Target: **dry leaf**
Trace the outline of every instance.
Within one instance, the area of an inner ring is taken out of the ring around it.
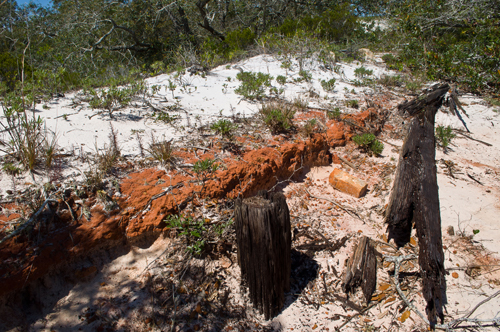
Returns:
[[[387,309],[385,312],[383,312],[376,317],[379,319],[381,319],[386,316],[389,312]]]
[[[414,237],[411,237],[410,240],[410,244],[412,244],[414,246],[418,245],[417,244],[417,243]]]
[[[380,285],[379,288],[380,291],[384,291],[388,289],[390,286],[390,284],[386,283],[384,283]]]
[[[410,317],[410,313],[412,313],[408,310],[404,312],[398,320],[402,322],[402,323],[406,322],[404,321]]]
[[[317,328],[318,327],[317,324],[313,324],[315,325],[312,327],[313,330]]]
[[[384,303],[384,304],[395,301],[396,299],[397,298],[393,296],[393,297],[388,298]]]
[[[452,275],[453,278],[457,279],[459,276],[457,272],[453,272]]]

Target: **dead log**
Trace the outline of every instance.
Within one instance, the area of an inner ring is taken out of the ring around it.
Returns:
[[[427,304],[426,310],[430,324],[436,324],[438,316],[443,321],[443,306],[446,302],[446,287],[444,273],[442,239],[439,201],[435,159],[435,139],[434,132],[435,116],[443,101],[444,96],[449,89],[449,84],[444,84],[437,87],[426,95],[417,97],[414,101],[404,103],[398,106],[399,110],[414,116],[410,123],[409,130],[400,154],[393,187],[386,213],[386,222],[388,226],[388,239],[394,239],[397,246],[404,246],[410,239],[412,226],[416,228],[419,242],[419,264],[421,268],[423,277],[423,294]]]
[[[370,302],[372,295],[375,290],[377,277],[377,261],[374,249],[369,238],[365,236],[363,236],[348,261],[342,286],[343,290],[346,294],[352,293],[357,287],[361,287],[364,296],[367,304]]]
[[[284,294],[290,290],[291,261],[291,231],[289,211],[284,194],[278,193],[269,196],[266,191],[262,191],[256,196],[242,200],[238,198],[235,205],[235,222],[238,251],[238,260],[241,270],[242,278],[248,285],[250,298],[255,307],[269,319],[277,315],[283,307],[285,298]]]

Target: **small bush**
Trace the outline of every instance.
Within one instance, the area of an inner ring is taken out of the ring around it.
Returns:
[[[237,74],[237,79],[241,81],[241,85],[235,90],[236,93],[241,95],[246,98],[251,100],[264,98],[265,92],[265,87],[271,87],[271,80],[274,78],[268,74],[260,73],[245,72],[241,72]]]
[[[220,134],[221,136],[226,138],[230,138],[233,136],[233,132],[237,127],[235,124],[228,120],[224,119],[221,119],[211,125],[211,129],[215,131],[217,133],[215,134]]]
[[[359,101],[357,100],[346,100],[345,103],[347,107],[356,108],[356,109],[359,108]]]
[[[381,154],[384,148],[384,146],[381,142],[376,139],[375,135],[374,135],[370,133],[363,133],[365,134],[354,136],[352,139],[364,152],[371,153],[377,156]]]
[[[276,81],[281,85],[285,85],[287,82],[287,80],[285,76],[281,75],[280,75],[276,77]]]
[[[21,173],[21,169],[11,163],[5,163],[2,167],[3,171],[9,175],[14,176],[16,176],[20,174]]]
[[[370,70],[362,66],[363,67],[356,68],[354,72],[356,77],[357,77],[362,79],[368,76],[374,75],[373,74],[373,70]]]
[[[400,75],[391,76],[389,75],[383,75],[383,76],[378,79],[377,78],[377,83],[378,83],[385,86],[392,87],[401,86],[402,84]]]
[[[207,229],[204,224],[203,220],[193,220],[193,218],[188,216],[178,215],[168,215],[164,220],[168,228],[175,229],[179,231],[179,236],[185,237],[188,245],[186,249],[194,255],[200,255],[203,253],[205,246],[205,239]]]
[[[152,158],[160,162],[161,165],[166,166],[174,163],[175,159],[173,155],[173,149],[171,141],[166,141],[164,136],[162,140],[158,141],[156,137],[151,133],[151,142],[147,151],[151,154]]]
[[[283,104],[276,102],[272,102],[261,106],[260,114],[264,122],[270,129],[273,134],[285,132],[289,131],[293,126],[292,120],[296,111],[289,105]]]
[[[332,110],[328,110],[327,113],[328,118],[331,120],[340,118],[341,114],[340,108],[337,107]]]
[[[219,164],[213,159],[207,158],[205,159],[196,161],[194,165],[193,166],[193,172],[200,176],[206,176],[215,172],[219,167]]]
[[[322,86],[324,90],[329,92],[333,91],[335,87],[336,79],[333,78],[327,81],[325,80],[321,80],[321,86]]]
[[[445,127],[441,125],[437,126],[435,130],[436,134],[436,139],[440,145],[444,148],[447,148],[451,141],[456,135],[452,132],[452,128],[449,126]]]
[[[305,124],[302,129],[302,132],[305,137],[309,137],[317,130],[316,126],[317,124],[317,120],[315,119],[309,119]]]

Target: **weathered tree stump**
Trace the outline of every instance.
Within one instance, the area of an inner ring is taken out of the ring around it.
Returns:
[[[374,249],[368,237],[363,236],[348,261],[342,285],[343,291],[348,294],[354,291],[356,287],[361,287],[366,303],[370,303],[372,295],[376,288],[377,272],[377,261]]]
[[[404,246],[410,239],[412,226],[416,227],[419,244],[419,263],[423,276],[423,294],[427,303],[426,312],[431,324],[435,324],[438,316],[442,320],[444,316],[442,308],[446,301],[446,287],[444,273],[442,239],[439,201],[435,159],[435,139],[434,132],[435,116],[443,101],[444,96],[449,89],[449,85],[445,84],[437,87],[427,95],[419,96],[415,100],[398,105],[400,110],[414,116],[410,124],[408,135],[402,147],[396,172],[394,184],[386,213],[386,221],[388,225],[389,241],[392,237],[398,246]]]
[[[284,293],[289,291],[290,285],[291,263],[291,231],[289,211],[285,197],[280,192],[270,195],[262,190],[257,196],[242,200],[238,198],[235,205],[235,222],[238,250],[238,262],[240,266],[242,277],[248,285],[250,298],[253,304],[264,314],[266,319],[276,316],[283,307],[285,298]]]

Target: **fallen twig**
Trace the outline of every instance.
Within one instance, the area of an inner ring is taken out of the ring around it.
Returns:
[[[483,186],[483,183],[482,183],[476,179],[471,175],[468,173],[466,173],[468,177],[477,183]]]
[[[141,213],[150,207],[151,203],[155,200],[167,194],[172,191],[172,190],[180,187],[183,186],[183,183],[180,183],[176,185],[172,185],[168,187],[162,192],[151,197],[146,204],[143,209],[134,215],[131,219],[133,219],[135,218]]]
[[[491,295],[486,299],[480,302],[470,311],[462,317],[454,320],[446,324],[436,324],[432,327],[448,331],[455,329],[460,328],[459,324],[464,322],[473,323],[480,327],[489,324],[496,326],[500,326],[500,316],[492,319],[481,319],[469,318],[481,305],[500,295],[500,291],[498,291]],[[395,265],[394,281],[395,287],[400,297],[404,301],[408,308],[415,312],[427,325],[431,325],[427,318],[408,300],[400,288],[399,279],[400,266],[403,261],[417,258],[417,255],[410,254],[412,255],[390,257],[392,256],[385,256],[384,259],[389,262],[393,262]]]
[[[57,200],[51,199],[46,199],[40,208],[32,215],[30,219],[19,227],[13,232],[8,235],[1,240],[0,239],[0,244],[11,238],[16,236],[34,222],[35,222],[38,217],[44,209],[47,204],[52,203],[57,203]]]
[[[334,201],[327,198],[320,197],[312,195],[306,188],[304,188],[307,193],[312,197],[318,199],[325,200],[333,204],[341,209],[353,217],[354,217],[365,223],[365,221],[355,212],[345,207]]]
[[[476,139],[468,135],[463,133],[461,130],[453,129],[453,131],[471,140],[476,141],[490,147],[493,145],[491,144],[486,142],[478,139]]]
[[[350,162],[346,159],[340,156],[338,156],[340,160],[352,168],[352,169],[357,170],[356,164],[355,166],[354,164]]]

